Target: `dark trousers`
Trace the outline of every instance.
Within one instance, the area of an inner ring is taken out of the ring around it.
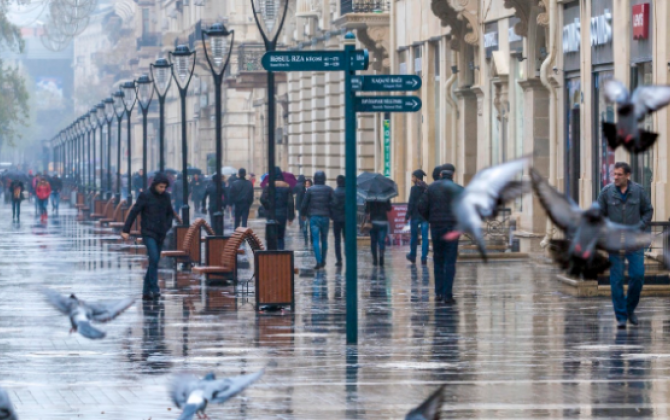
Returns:
[[[235,221],[234,223],[236,228],[240,226],[245,227],[247,227],[247,223],[249,214],[249,207],[237,205],[235,205]]]
[[[277,218],[277,242],[278,250],[285,250],[285,234],[287,222],[287,217],[282,215],[277,215],[276,220]]]
[[[609,259],[611,264],[610,271],[610,277],[611,293],[616,319],[619,321],[626,321],[629,315],[633,313],[639,303],[640,297],[644,282],[645,271],[644,266],[644,249],[628,252],[626,252],[623,256],[618,253],[609,253]],[[624,262],[627,258],[629,264],[628,269],[629,278],[627,296],[624,293]]]
[[[442,296],[447,299],[453,298],[453,285],[456,268],[456,261],[458,254],[458,241],[446,241],[442,239],[445,234],[453,230],[455,226],[451,225],[439,225],[437,226],[431,225],[431,234],[433,243],[434,261],[435,294]]]
[[[158,267],[163,243],[151,237],[143,236],[143,242],[147,250],[149,261],[147,272],[144,278],[143,295],[160,295],[160,289],[158,285]]]
[[[376,261],[378,253],[377,250],[379,250],[379,256],[383,258],[384,256],[386,242],[386,238],[388,231],[388,222],[372,222],[373,227],[370,231],[371,245],[371,252],[373,257]]]
[[[345,225],[344,221],[341,222],[337,221],[333,221],[333,229],[335,245],[335,250],[336,258],[338,262],[342,261],[342,256],[341,245],[342,239],[345,235],[345,230],[344,232]]]
[[[19,219],[20,217],[20,212],[21,200],[12,200],[12,206],[13,218],[15,218]]]

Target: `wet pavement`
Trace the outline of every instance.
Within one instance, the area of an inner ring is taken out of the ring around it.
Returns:
[[[198,276],[165,268],[160,271],[163,298],[157,303],[138,303],[112,323],[101,325],[108,338],[95,342],[69,332],[69,321],[45,303],[38,290],[44,286],[92,300],[140,295],[145,265],[141,249],[121,245],[115,235],[75,221],[75,212],[63,204],[60,216],[50,216],[45,224],[33,218],[32,206],[25,202],[22,223],[13,225],[9,206],[0,204],[0,385],[8,390],[21,419],[177,419],[180,413],[169,400],[166,387],[175,372],[191,371],[202,375],[211,370],[222,376],[253,372],[273,360],[277,362],[254,387],[222,406],[207,407],[212,419],[399,419],[441,384],[447,384],[444,418],[667,418],[670,410],[666,397],[670,391],[670,306],[665,298],[643,298],[639,309],[640,327],[616,331],[609,298],[575,298],[562,293],[551,268],[527,262],[458,265],[455,306],[435,305],[432,292],[432,260],[427,267],[410,267],[403,258],[407,248],[394,247],[384,270],[371,267],[368,249],[359,251],[359,345],[354,348],[345,346],[344,273],[334,267],[332,235],[328,270],[296,278],[296,313],[257,315],[253,309],[253,295],[235,294],[234,287],[206,287]],[[315,261],[308,255],[295,258],[298,267],[312,267]]]

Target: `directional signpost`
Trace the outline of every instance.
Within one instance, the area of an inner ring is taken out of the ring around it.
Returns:
[[[309,71],[344,71],[345,75],[345,177],[346,199],[345,208],[346,218],[345,222],[346,286],[346,331],[348,344],[356,344],[358,331],[357,306],[357,242],[356,157],[356,112],[415,112],[421,110],[422,102],[418,96],[356,96],[357,91],[371,92],[414,91],[421,88],[421,78],[414,75],[367,75],[357,76],[356,71],[367,70],[369,63],[368,50],[355,50],[355,36],[349,32],[345,36],[345,51],[277,51],[267,52],[262,59],[262,65],[268,72]]]

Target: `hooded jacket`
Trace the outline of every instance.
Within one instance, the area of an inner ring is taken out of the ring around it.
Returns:
[[[172,227],[173,215],[173,211],[170,194],[166,191],[160,195],[155,189],[156,185],[161,183],[169,185],[169,180],[164,174],[157,174],[154,178],[149,190],[141,193],[132,208],[125,222],[123,229],[123,233],[129,233],[132,225],[139,214],[141,214],[141,232],[142,236],[150,237],[160,242],[164,240],[167,233]]]
[[[340,175],[337,179],[337,187],[334,191],[334,195],[336,203],[332,208],[331,215],[332,220],[336,222],[345,222],[345,211],[346,197],[345,178]]]
[[[275,209],[276,217],[293,221],[295,217],[294,199],[292,189],[289,184],[284,181],[283,175],[280,169],[276,167],[275,176]],[[263,190],[260,200],[263,206],[266,210],[270,207],[269,184]]]
[[[336,201],[333,189],[329,186],[325,185],[325,181],[326,177],[324,171],[317,171],[314,176],[314,185],[307,190],[301,204],[301,215],[308,217],[320,216],[325,217],[331,217],[331,211],[336,205]]]
[[[37,183],[35,190],[36,195],[40,200],[44,200],[48,199],[51,193],[51,187],[49,183],[45,180],[42,180]]]

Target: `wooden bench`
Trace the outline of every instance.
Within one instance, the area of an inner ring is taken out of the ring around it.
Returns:
[[[173,250],[163,251],[160,256],[164,257],[173,258],[181,260],[184,259],[191,263],[201,263],[201,242],[200,233],[202,228],[210,235],[214,235],[214,231],[207,223],[204,219],[200,218],[194,221],[190,227],[179,226],[175,227],[176,246],[177,249]]]
[[[107,225],[111,227],[111,224],[115,222],[119,223],[119,220],[123,220],[123,210],[126,204],[126,200],[121,200],[114,209],[113,213],[112,213],[111,217],[101,219],[97,222],[101,225]]]
[[[74,206],[77,208],[82,208],[86,206],[85,201],[86,203],[86,196],[84,193],[78,192],[77,191],[76,198],[76,203]]]
[[[228,238],[221,254],[220,265],[196,267],[192,270],[196,273],[208,275],[223,276],[230,278],[237,283],[237,256],[240,250],[242,243],[246,241],[253,252],[265,249],[260,239],[250,228],[238,227],[230,238]]]
[[[114,201],[112,197],[106,202],[103,200],[94,200],[94,204],[95,202],[94,209],[96,211],[89,216],[94,219],[99,219],[107,217],[108,212],[113,208]]]

